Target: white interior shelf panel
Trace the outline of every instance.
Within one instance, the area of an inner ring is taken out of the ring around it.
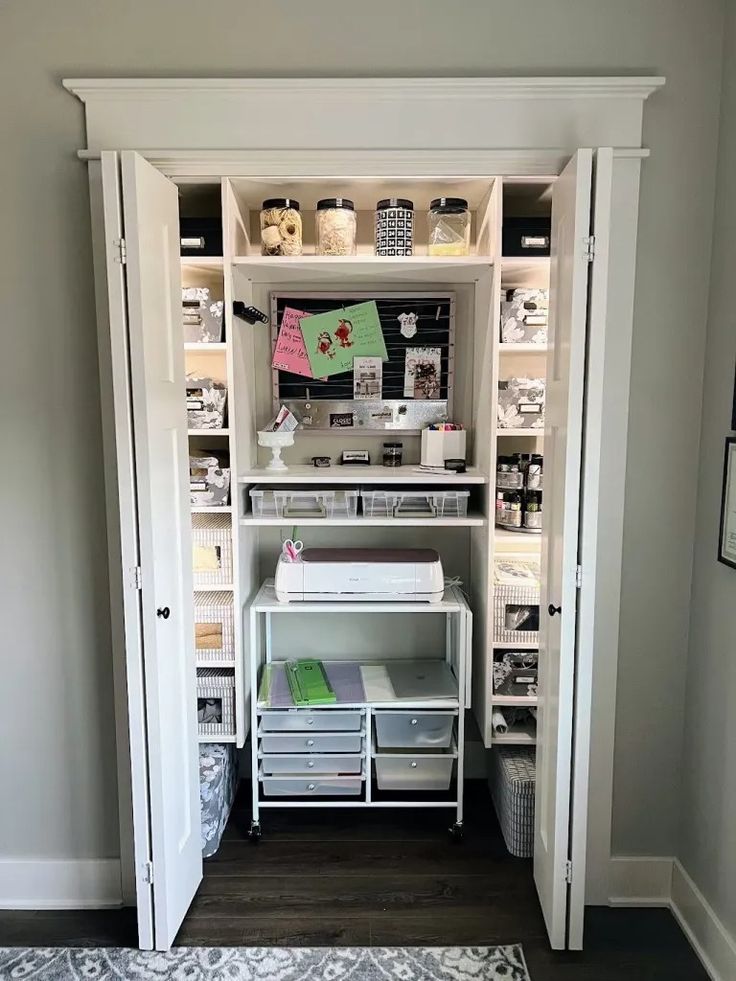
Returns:
[[[333,283],[348,278],[354,282],[368,279],[387,282],[475,283],[482,275],[488,275],[494,263],[490,256],[443,257],[433,256],[387,257],[371,255],[342,256],[338,257],[306,255],[298,256],[235,256],[232,263],[253,283],[300,285],[306,283]]]
[[[334,602],[322,601],[298,601],[283,603],[276,598],[273,579],[266,579],[251,604],[251,609],[260,613],[277,613],[292,614],[337,612],[344,613],[443,613],[459,613],[467,609],[467,603],[461,592],[455,587],[450,587],[445,591],[443,599],[437,603],[430,603],[425,601],[397,602],[338,601]]]
[[[431,486],[485,484],[488,478],[477,468],[470,466],[464,474],[450,471],[431,473],[419,470],[417,465],[404,465],[399,467],[334,465],[328,468],[317,468],[307,465],[290,465],[286,471],[271,471],[264,468],[256,468],[244,472],[237,478],[240,484],[264,483],[269,484],[318,484],[322,485],[345,484],[355,485],[374,484],[418,484]],[[391,435],[387,430],[387,437]]]
[[[484,515],[472,514],[459,518],[423,517],[375,518],[360,516],[353,518],[340,518],[266,517],[255,517],[250,514],[240,519],[240,524],[246,526],[277,527],[293,527],[296,523],[298,527],[454,527],[481,527],[486,525],[488,520]]]

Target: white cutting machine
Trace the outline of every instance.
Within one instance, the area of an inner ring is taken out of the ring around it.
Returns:
[[[302,601],[348,601],[399,602],[422,601],[437,603],[441,601],[444,591],[444,577],[440,557],[437,551],[427,548],[404,549],[376,548],[304,548],[294,562],[282,554],[278,562],[275,579],[275,592],[279,602]]]

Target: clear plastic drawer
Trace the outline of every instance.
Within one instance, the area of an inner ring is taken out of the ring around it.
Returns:
[[[360,753],[362,749],[363,736],[362,732],[348,733],[319,733],[263,732],[259,733],[261,750],[265,753],[336,753],[348,754]]]
[[[419,791],[438,791],[447,790],[451,782],[454,760],[454,756],[416,756],[392,754],[375,756],[376,781],[378,788],[384,790]]]
[[[261,761],[264,774],[287,774],[291,775],[310,774],[337,774],[341,775],[360,774],[364,757],[360,754],[342,755],[338,754],[324,755],[302,754],[262,754]]]
[[[262,712],[261,717],[261,728],[263,732],[329,731],[352,732],[360,730],[362,721],[362,713],[358,711],[321,711],[298,710],[279,712]]]
[[[381,748],[447,748],[451,745],[454,713],[380,711],[375,713],[375,721],[377,745]]]
[[[264,796],[300,797],[307,796],[359,796],[362,790],[363,775],[349,776],[327,775],[317,775],[313,778],[301,776],[261,776]]]

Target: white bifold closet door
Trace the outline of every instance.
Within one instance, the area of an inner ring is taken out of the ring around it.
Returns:
[[[129,370],[128,407],[132,424],[140,576],[137,597],[140,643],[127,645],[128,671],[143,678],[144,725],[130,727],[137,896],[140,947],[168,950],[202,879],[196,698],[196,672],[192,594],[193,587],[188,469],[188,442],[184,384],[185,373],[182,331],[178,198],[177,187],[135,152],[102,153],[102,166],[108,277],[120,259],[119,240],[125,241],[124,290],[109,289],[111,331],[127,338]],[[140,705],[130,705],[129,718],[141,717]],[[141,696],[129,688],[129,699]]]
[[[539,688],[537,735],[537,778],[535,826],[534,876],[552,948],[581,945],[584,889],[570,891],[571,876],[585,877],[584,865],[587,805],[572,808],[572,785],[575,762],[573,744],[574,728],[590,727],[589,700],[576,699],[576,663],[580,657],[592,658],[592,650],[580,648],[577,633],[578,564],[588,311],[593,153],[586,149],[575,153],[553,186],[551,242],[550,292],[544,450],[544,516],[541,555],[542,582],[540,611]],[[584,788],[576,786],[577,804],[587,795],[587,768]],[[579,924],[579,939],[568,935],[568,922]],[[571,861],[573,851],[578,857],[574,870]],[[572,848],[573,839],[582,847]]]

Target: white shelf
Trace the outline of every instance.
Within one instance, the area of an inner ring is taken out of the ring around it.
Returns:
[[[544,429],[522,428],[518,428],[516,429],[497,429],[497,437],[523,437],[544,438]]]
[[[467,608],[467,604],[461,592],[454,587],[447,588],[441,602],[433,603],[416,601],[404,602],[393,602],[381,601],[377,602],[348,600],[342,601],[296,601],[284,603],[278,601],[275,594],[273,579],[266,579],[251,604],[251,608],[260,613],[354,613],[457,613]]]
[[[229,428],[223,428],[219,429],[188,429],[188,436],[204,437],[208,438],[213,436],[218,437],[230,437],[230,432]]]
[[[418,470],[418,464],[398,467],[368,466],[349,466],[337,465],[326,468],[317,468],[306,465],[290,465],[287,471],[270,471],[264,468],[256,468],[242,473],[238,478],[239,484],[315,484],[331,486],[337,484],[363,485],[368,484],[451,485],[484,484],[488,480],[477,468],[469,467],[466,473],[458,474],[451,471],[440,473],[426,473]]]
[[[208,353],[206,354],[223,353],[227,351],[227,344],[224,342],[188,342],[184,344],[185,352]]]
[[[228,735],[224,736],[220,735],[198,735],[198,742],[201,744],[215,744],[230,743],[234,744],[237,740],[237,736],[233,735]]]
[[[471,514],[461,518],[423,517],[401,518],[375,518],[360,516],[353,518],[334,518],[330,519],[313,517],[255,517],[251,514],[240,519],[240,524],[246,526],[279,527],[343,527],[474,527],[487,525],[487,520],[483,515]]]
[[[492,736],[492,745],[536,745],[536,726],[528,725],[530,726],[518,726],[504,734],[497,734],[494,732]]]
[[[529,343],[524,344],[520,343],[499,343],[499,353],[502,355],[539,355],[546,356],[548,350],[548,346],[539,344]]]
[[[188,256],[181,256],[181,266],[191,268],[215,269],[224,267],[224,260],[222,256],[198,256],[190,255]]]
[[[501,276],[502,288],[547,288],[549,284],[550,266],[550,256],[530,256],[526,257],[501,257]]]
[[[538,705],[538,700],[537,696],[522,696],[500,695],[493,694],[491,698],[491,704],[503,707],[534,707]]]
[[[387,257],[371,255],[341,256],[256,256],[233,257],[233,266],[241,268],[251,282],[272,284],[318,282],[333,282],[342,278],[354,281],[369,279],[381,281],[461,283],[473,283],[492,269],[494,259],[489,256],[427,256]]]
[[[190,509],[192,514],[219,514],[226,513],[224,514],[232,513],[232,506],[228,505],[229,506],[192,506]]]
[[[494,533],[495,551],[505,553],[538,553],[541,548],[541,535],[529,534],[510,531],[505,529],[495,528]]]
[[[236,665],[235,660],[196,660],[196,669],[214,668],[223,669],[235,669]]]
[[[193,592],[206,592],[211,591],[232,592],[234,588],[233,584],[217,585],[201,585],[195,584],[193,588]]]
[[[518,642],[513,641],[503,642],[494,642],[492,644],[492,648],[495,650],[499,649],[517,651],[527,650],[534,651],[539,651],[539,642]]]

